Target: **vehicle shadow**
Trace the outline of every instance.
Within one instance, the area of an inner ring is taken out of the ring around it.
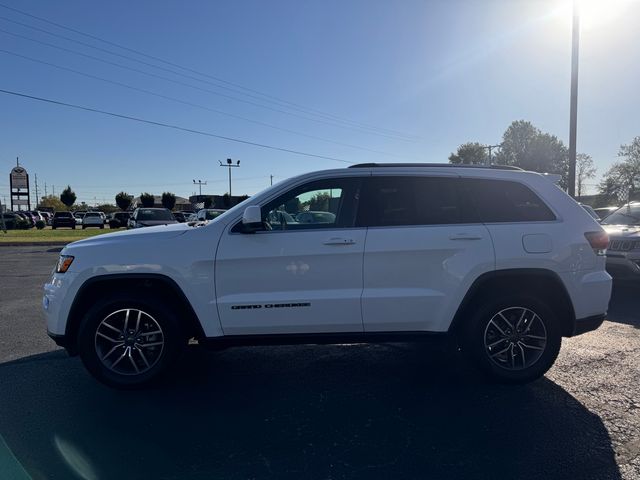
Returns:
[[[632,325],[636,328],[640,328],[640,312],[638,298],[637,298],[640,287],[640,283],[636,282],[624,282],[616,281],[613,286],[612,295],[609,306],[609,310],[607,316],[607,320],[620,323]]]
[[[90,378],[77,358],[68,358],[61,350],[0,365],[0,433],[33,479],[73,478],[72,470],[81,479],[204,479],[291,478],[472,479],[620,479],[608,433],[600,419],[561,388],[546,378],[522,387],[486,384],[456,357],[433,345],[386,344],[239,348],[218,352],[194,350],[186,355],[179,376],[152,390],[121,392],[104,387]]]

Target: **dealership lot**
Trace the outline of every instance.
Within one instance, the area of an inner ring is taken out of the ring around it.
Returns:
[[[92,380],[77,358],[70,359],[47,338],[40,309],[41,287],[52,270],[59,249],[49,247],[0,247],[0,429],[0,433],[29,474],[34,478],[71,478],[73,470],[79,478],[424,478],[547,478],[640,479],[640,315],[635,285],[616,285],[607,322],[599,330],[565,341],[559,359],[545,379],[519,387],[486,384],[457,357],[437,344],[399,344],[239,348],[218,352],[191,351],[184,360],[179,377],[153,390],[134,392],[113,391]]]

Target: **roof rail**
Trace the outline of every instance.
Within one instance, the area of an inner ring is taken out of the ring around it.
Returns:
[[[439,167],[474,168],[496,169],[501,170],[512,170],[523,171],[520,167],[504,165],[489,165],[491,166],[481,165],[455,164],[445,163],[363,163],[349,166],[348,168],[369,168],[402,167]]]

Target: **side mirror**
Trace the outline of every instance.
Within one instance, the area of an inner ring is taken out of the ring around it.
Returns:
[[[243,231],[248,233],[257,231],[263,229],[263,226],[261,212],[261,207],[254,205],[253,206],[249,206],[244,210],[242,218]]]

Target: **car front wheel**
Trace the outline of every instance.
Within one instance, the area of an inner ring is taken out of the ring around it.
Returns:
[[[83,319],[78,336],[78,349],[84,365],[97,380],[113,388],[128,389],[144,387],[158,380],[174,365],[185,342],[180,332],[176,315],[172,311],[170,307],[152,298],[139,298],[123,295],[117,295],[112,298],[101,302],[89,310]]]
[[[468,334],[467,343],[473,360],[494,380],[507,383],[525,383],[543,376],[554,363],[561,346],[561,333],[557,319],[553,312],[544,302],[537,299],[517,296],[512,296],[488,302],[479,308],[473,317]]]

